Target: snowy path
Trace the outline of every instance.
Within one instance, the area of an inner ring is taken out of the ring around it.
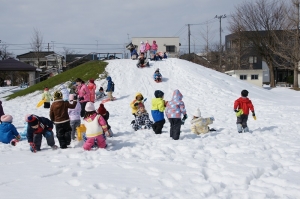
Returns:
[[[113,102],[108,102],[104,105],[111,115],[109,122],[116,136],[108,139],[109,149],[86,152],[82,150],[81,143],[73,142],[71,149],[52,151],[43,140],[43,150],[35,154],[30,153],[27,141],[19,143],[16,147],[0,144],[0,154],[1,158],[0,167],[0,184],[1,198],[108,198],[238,198],[300,198],[300,147],[299,143],[300,93],[283,88],[268,90],[250,85],[228,76],[186,61],[175,59],[170,59],[159,62],[152,62],[150,68],[137,69],[133,60],[110,60],[107,70],[115,83],[115,96],[117,100]],[[182,128],[182,133],[179,141],[171,140],[168,133],[169,129],[169,122],[165,124],[162,135],[155,135],[151,130],[145,130],[134,132],[129,124],[133,118],[129,104],[133,99],[136,92],[141,92],[148,99],[145,103],[146,109],[150,112],[151,100],[156,89],[162,90],[165,94],[165,99],[170,101],[173,91],[178,88],[182,92],[189,117],[186,123]],[[35,108],[36,103],[40,98],[41,94],[37,92],[26,96],[3,103],[5,112],[14,116],[14,123],[20,132],[24,125],[24,114],[31,113],[48,117],[48,110]],[[258,120],[254,121],[251,116],[248,123],[251,133],[247,134],[237,134],[235,124],[235,115],[233,111],[233,101],[238,98],[242,89],[247,89],[256,110]],[[192,117],[192,112],[199,107],[203,116],[214,116],[216,120],[212,126],[220,131],[200,136],[195,135],[190,132],[190,121]],[[152,76],[156,68],[160,68],[163,78],[163,83],[157,83],[152,80]],[[95,82],[98,86],[107,84],[104,80]],[[100,102],[95,102],[97,108]]]

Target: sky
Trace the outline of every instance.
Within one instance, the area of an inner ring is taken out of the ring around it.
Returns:
[[[53,151],[43,137],[41,151],[34,153],[30,152],[27,140],[22,140],[14,147],[8,144],[0,143],[0,188],[1,198],[51,199],[62,198],[97,199],[145,199],[149,198],[162,199],[200,199],[204,198],[223,199],[264,199],[269,198],[298,199],[300,195],[300,155],[299,151],[300,131],[300,93],[287,87],[265,88],[255,86],[244,81],[181,59],[173,58],[155,62],[150,60],[150,68],[136,68],[136,60],[124,59],[109,60],[106,69],[115,84],[114,96],[116,100],[104,103],[106,110],[110,112],[109,124],[115,136],[107,139],[108,148],[89,151],[83,151],[83,141],[72,141],[68,149],[58,149]],[[151,102],[154,97],[154,91],[159,89],[164,92],[164,99],[170,102],[174,90],[179,89],[182,94],[188,117],[181,129],[180,139],[176,141],[170,138],[170,122],[166,119],[162,134],[157,135],[151,130],[134,131],[130,124],[134,117],[131,111],[130,103],[134,100],[136,92],[141,92],[146,100],[144,104],[152,122],[151,109]],[[24,119],[25,115],[30,113],[49,118],[49,109],[37,108],[36,104],[42,99],[42,90],[6,102],[3,96],[11,93],[2,91],[11,87],[0,87],[0,96],[5,114],[13,115],[13,123],[19,132],[23,132],[25,124]],[[232,106],[244,88],[249,91],[249,98],[253,104],[257,119],[255,121],[250,114],[248,120],[249,133],[237,133],[236,116]],[[203,118],[214,116],[215,120],[210,126],[218,131],[197,135],[191,132],[191,120],[198,107]],[[154,82],[152,76],[157,67],[163,76],[161,84]],[[108,82],[104,79],[96,79],[97,90],[101,86],[106,90]],[[95,101],[95,108],[99,107],[102,99]],[[58,89],[58,85],[50,90],[51,95]],[[56,136],[54,141],[59,145]]]
[[[9,1],[5,0],[0,0],[0,39],[2,43],[9,46],[9,51],[11,51],[16,55],[24,53],[30,50],[30,44],[34,29],[39,30],[43,37],[45,52],[49,43],[50,49],[59,52],[63,52],[63,47],[82,53],[96,52],[98,42],[98,52],[124,51],[124,44],[128,44],[132,37],[171,37],[175,36],[179,37],[182,44],[182,49],[187,48],[187,38],[188,33],[186,24],[202,24],[191,26],[191,42],[195,47],[196,51],[202,49],[205,41],[200,37],[200,31],[204,32],[207,26],[203,24],[208,21],[211,30],[210,34],[215,42],[219,42],[219,20],[213,18],[217,15],[229,15],[242,0],[162,0],[141,1],[135,0],[128,1],[114,0],[91,0],[87,1],[77,0],[53,0],[49,1],[45,0],[30,0],[26,1],[20,0]],[[229,33],[226,27],[229,18],[226,18],[221,21],[223,30],[222,37],[224,42],[224,35]]]

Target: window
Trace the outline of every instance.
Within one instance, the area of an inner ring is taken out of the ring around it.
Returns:
[[[257,57],[255,56],[250,56],[249,59],[249,63],[253,63],[251,64],[256,63],[257,63]]]
[[[243,80],[247,80],[247,75],[240,75],[240,79]]]
[[[230,49],[231,47],[231,41],[227,41],[227,48]]]
[[[166,46],[166,52],[170,52],[174,53],[175,51],[175,46]]]
[[[258,80],[258,75],[251,75],[251,80]]]

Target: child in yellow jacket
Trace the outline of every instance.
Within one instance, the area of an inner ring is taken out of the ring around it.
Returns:
[[[209,127],[208,125],[213,123],[214,119],[214,117],[204,118],[201,117],[201,113],[199,109],[197,109],[193,115],[194,116],[192,120],[191,121],[191,131],[196,134],[198,135],[208,133],[210,131],[215,131],[215,129]]]
[[[132,107],[132,113],[136,118],[136,114],[138,111],[138,107],[139,103],[144,103],[143,99],[144,101],[144,99],[143,95],[141,93],[137,92],[135,96],[135,98],[130,104],[131,109]]]

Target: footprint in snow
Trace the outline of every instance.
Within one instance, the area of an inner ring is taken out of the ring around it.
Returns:
[[[108,188],[106,185],[102,183],[100,183],[92,185],[97,189],[101,190],[105,189],[109,189]]]
[[[68,184],[72,186],[76,186],[74,187],[79,186],[80,186],[81,183],[79,181],[75,179],[76,180],[71,180],[67,181]]]
[[[82,171],[76,171],[78,172],[73,172],[72,175],[72,177],[78,177],[82,175]]]

